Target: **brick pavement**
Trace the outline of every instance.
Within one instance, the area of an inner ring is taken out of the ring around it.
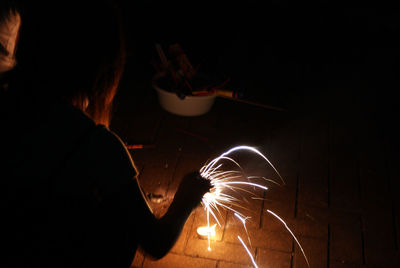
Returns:
[[[168,207],[183,174],[198,168],[210,157],[215,156],[233,145],[244,144],[256,146],[267,155],[285,179],[286,185],[282,187],[273,187],[261,194],[264,200],[257,200],[248,204],[252,212],[252,218],[248,225],[248,232],[251,239],[251,251],[259,267],[307,267],[304,257],[293,238],[282,224],[265,209],[270,209],[282,217],[301,243],[312,267],[400,267],[399,247],[400,217],[396,187],[399,177],[398,156],[391,137],[384,132],[368,113],[368,104],[359,99],[341,99],[346,90],[335,89],[305,101],[306,109],[294,105],[295,112],[277,112],[221,99],[217,100],[211,112],[203,116],[188,118],[170,115],[158,106],[154,95],[148,94],[145,100],[138,101],[129,96],[120,101],[112,127],[125,140],[156,144],[155,149],[131,150],[132,156],[141,171],[140,180],[146,193],[163,195],[161,203],[153,203],[156,215],[161,216]],[[131,267],[219,267],[253,267],[252,262],[237,238],[237,234],[246,237],[242,227],[234,219],[231,213],[223,212],[222,227],[217,229],[217,240],[212,242],[212,251],[207,251],[208,241],[196,236],[196,227],[205,224],[205,214],[200,206],[189,218],[177,243],[168,255],[156,262],[138,251]],[[260,167],[254,163],[249,162],[248,168]],[[272,175],[271,170],[264,170],[266,175]]]

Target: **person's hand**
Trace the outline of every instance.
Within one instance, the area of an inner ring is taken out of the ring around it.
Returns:
[[[148,230],[151,230],[140,243],[142,247],[156,259],[163,257],[171,249],[178,238],[182,230],[184,225],[194,208],[199,205],[203,195],[209,191],[212,187],[210,181],[205,179],[200,176],[199,172],[193,172],[184,176],[178,188],[174,198],[168,210],[161,219],[157,220],[157,224]],[[154,239],[147,239],[151,235]],[[157,240],[157,244],[153,242]]]
[[[209,180],[207,180],[200,176],[199,172],[191,172],[183,177],[183,178],[174,198],[178,198],[180,202],[184,202],[190,204],[194,207],[199,204],[204,194],[208,192],[212,187],[212,186]]]

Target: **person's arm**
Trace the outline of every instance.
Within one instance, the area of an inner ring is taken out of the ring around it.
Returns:
[[[142,192],[137,179],[138,174],[129,153],[117,136],[107,131],[100,131],[99,137],[105,135],[101,140],[90,139],[93,144],[91,152],[96,158],[96,164],[91,173],[95,177],[104,179],[97,180],[97,184],[103,196],[107,198],[114,210],[118,210],[123,222],[117,223],[127,231],[127,246],[136,248],[137,243],[148,254],[157,259],[161,258],[172,248],[179,236],[186,221],[194,208],[200,204],[202,197],[211,187],[210,182],[202,178],[197,171],[184,176],[175,195],[174,199],[165,215],[161,218],[157,219],[149,207]],[[96,147],[97,144],[102,144],[101,148]],[[97,168],[99,167],[111,167],[109,168]]]
[[[153,218],[152,222],[148,223],[149,227],[143,233],[139,242],[142,249],[156,259],[161,258],[166,255],[173,246],[179,237],[186,221],[190,215],[193,209],[199,205],[203,195],[211,188],[209,181],[201,178],[198,172],[194,172],[184,177],[176,193],[174,199],[165,215],[160,219]]]

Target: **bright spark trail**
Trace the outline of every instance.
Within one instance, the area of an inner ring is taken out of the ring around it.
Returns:
[[[258,267],[251,253],[243,241],[240,236],[237,236],[237,237],[245,249],[251,259],[252,262],[255,268],[259,268]]]
[[[296,237],[289,227],[287,226],[286,222],[282,219],[276,214],[273,212],[269,210],[266,211],[271,214],[279,220],[285,227],[292,236],[300,248],[305,259],[307,263],[308,267],[310,267],[308,259],[301,245]]]
[[[255,196],[255,193],[247,188],[266,190],[269,188],[265,185],[268,182],[280,185],[284,185],[285,183],[282,177],[277,170],[268,159],[258,150],[253,147],[243,145],[234,147],[223,153],[219,156],[213,159],[200,168],[200,175],[204,178],[210,180],[212,187],[210,191],[203,196],[202,203],[207,214],[207,227],[210,228],[210,218],[213,218],[221,228],[221,224],[218,215],[222,215],[220,209],[225,209],[232,212],[237,219],[241,222],[248,237],[249,244],[251,245],[246,225],[246,219],[252,218],[239,212],[238,208],[244,208],[240,198],[235,197],[232,193],[247,193]],[[238,161],[233,159],[230,155],[238,151],[245,151],[253,153],[261,157],[274,171],[278,175],[280,182],[260,176],[247,176]],[[274,213],[268,210],[268,212],[278,218],[286,227],[295,239],[305,256],[304,252],[299,243],[284,221]],[[252,260],[254,267],[258,267],[249,251],[242,239],[238,235],[238,238]],[[208,236],[208,250],[211,250],[210,234]],[[236,169],[224,170],[225,166],[232,166]],[[259,184],[260,179],[264,184]],[[253,199],[261,199],[256,197]],[[308,261],[306,257],[307,265]]]

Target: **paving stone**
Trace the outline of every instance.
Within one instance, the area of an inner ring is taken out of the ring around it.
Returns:
[[[290,161],[285,160],[285,161],[281,160],[272,158],[271,162],[272,162],[277,170],[280,174],[282,178],[276,177],[275,182],[279,183],[283,187],[296,188],[297,186],[298,174],[298,160],[294,161],[290,160]],[[272,185],[269,187],[273,187]]]
[[[388,267],[395,264],[399,265],[399,255],[397,250],[395,233],[393,228],[392,219],[393,215],[392,215],[391,211],[384,212],[380,211],[376,211],[368,215],[364,215],[363,220],[363,225],[365,250],[365,254],[366,264],[379,265],[385,265]]]
[[[336,122],[335,126],[333,130],[331,148],[330,177],[330,206],[345,209],[357,209],[359,206],[359,195],[360,189],[358,159],[357,146],[357,142],[351,126],[341,126],[342,122]]]
[[[303,182],[300,178],[298,193],[298,205],[319,207],[323,208],[327,208],[329,204],[329,189],[327,181],[325,178],[321,178],[321,180],[316,180],[313,182],[307,181],[309,182]]]
[[[323,208],[308,206],[304,206],[300,205],[298,208],[297,218],[308,218],[318,223],[329,224],[353,225],[360,224],[360,219],[362,211],[361,210],[357,211],[351,211],[343,210],[335,208]]]
[[[221,242],[211,242],[211,251],[208,250],[208,241],[199,239],[189,239],[185,252],[185,254],[191,256],[196,257],[207,258],[216,260],[220,260],[237,263],[244,264],[252,264],[246,251],[241,244]],[[255,254],[255,249],[251,250],[253,257]]]
[[[359,188],[359,177],[357,168],[355,166],[349,167],[332,167],[331,177],[330,192],[330,206],[333,207],[350,210],[355,210],[360,207]]]
[[[195,239],[198,238],[197,229],[198,227],[203,226],[207,226],[207,214],[203,207],[199,207],[194,211],[194,215],[193,219],[194,219],[190,233],[190,237]],[[216,235],[211,239],[214,241],[221,241],[224,233],[224,229],[226,224],[226,211],[222,210],[220,214],[215,214],[218,216],[218,220],[221,225],[221,226],[218,225],[216,221],[212,218],[212,215],[210,215],[210,226],[217,224],[215,228]]]
[[[284,226],[280,220],[279,220],[273,215],[266,210],[269,210],[275,214],[285,222],[289,224],[292,219],[293,221],[295,214],[295,201],[290,199],[288,196],[288,200],[279,202],[277,201],[273,201],[265,200],[264,206],[264,210],[262,216],[262,229],[272,231],[276,231],[285,230]]]
[[[311,268],[312,267],[327,267],[328,261],[327,262],[328,245],[328,241],[326,236],[325,239],[318,239],[300,236],[296,238],[298,238],[300,244],[303,249]],[[293,267],[298,268],[308,268],[307,262],[299,246],[296,243],[294,249],[294,254]]]
[[[360,191],[361,198],[364,202],[386,207],[390,206],[390,201],[387,197],[390,193],[390,170],[388,170],[389,161],[387,160],[389,156],[385,154],[384,146],[381,139],[374,129],[367,127],[369,131],[363,131],[364,134],[361,137],[359,143],[359,159],[361,188]]]
[[[147,196],[156,196],[157,202],[152,202],[153,199],[149,198],[149,204],[152,208],[154,213],[157,217],[161,217],[166,211],[173,198],[174,193],[170,194],[169,191],[169,185],[174,181],[182,179],[180,178],[176,178],[174,174],[181,152],[178,150],[184,137],[171,133],[169,128],[174,125],[186,124],[182,119],[170,116],[162,122],[159,137],[157,141],[156,147],[152,153],[151,161],[148,161],[145,165],[140,175],[139,180],[141,186]]]
[[[265,131],[267,134],[268,124],[262,124],[257,118],[263,117],[264,110],[260,112],[260,109],[238,103],[231,103],[218,99],[214,108],[217,108],[213,111],[216,118],[217,118],[215,135],[213,139],[227,146],[252,143],[252,141],[257,141],[258,146],[262,146],[261,142],[264,140],[260,134]],[[256,144],[248,144],[252,146]]]
[[[396,234],[395,235],[396,248],[399,249],[400,241],[400,206],[398,206],[393,209],[393,212],[394,210],[393,217],[394,227],[393,227]]]
[[[260,206],[260,210],[256,211],[252,210],[250,211],[246,211],[246,217],[250,217],[246,219],[242,219],[245,221],[245,225],[248,227],[255,228],[260,228],[260,222],[261,204]],[[237,226],[242,227],[243,225],[243,221],[236,216],[235,216],[234,212],[230,211],[227,214],[227,218],[226,227],[228,228],[232,226]]]
[[[123,139],[156,143],[156,149],[130,150],[133,160],[137,162],[146,191],[160,193],[165,197],[162,203],[154,205],[160,215],[168,208],[181,178],[185,173],[198,168],[207,159],[214,157],[235,145],[244,144],[255,146],[263,152],[278,170],[287,183],[283,186],[268,185],[270,189],[260,194],[263,199],[251,200],[245,204],[252,216],[247,225],[252,245],[251,249],[259,267],[307,267],[302,254],[284,225],[265,210],[270,209],[282,217],[301,243],[310,261],[311,267],[399,267],[400,223],[400,206],[397,192],[400,185],[399,151],[395,141],[399,138],[384,129],[386,135],[368,115],[363,116],[357,108],[359,95],[345,101],[345,107],[336,105],[335,101],[342,101],[348,89],[332,90],[328,94],[331,98],[322,112],[312,111],[317,105],[312,105],[301,113],[277,113],[225,100],[219,99],[207,115],[190,118],[171,115],[160,109],[156,101],[140,104],[134,109],[127,106],[132,102],[126,98],[113,125]],[[159,267],[253,267],[250,258],[236,236],[240,235],[248,245],[244,228],[231,212],[224,212],[222,228],[217,230],[217,239],[211,243],[212,250],[208,252],[208,241],[197,237],[195,229],[205,221],[205,212],[199,206],[191,216],[175,246],[167,256],[158,262],[153,262],[137,252],[132,267]],[[276,175],[271,168],[265,168],[265,163],[254,161],[256,157],[240,154],[236,156],[241,160],[247,172],[276,179]],[[135,111],[143,111],[143,114],[128,115]],[[143,117],[147,110],[152,113]]]
[[[276,169],[280,174],[282,178],[281,180],[278,176],[275,180],[276,182],[285,186],[294,187],[296,187],[297,183],[299,166],[299,161],[297,160],[282,160],[277,157],[273,156],[270,160],[272,162]]]
[[[393,144],[389,138],[389,141],[385,140],[385,153],[387,161],[387,171],[389,182],[390,199],[392,202],[392,206],[391,208],[393,212],[393,223],[396,233],[396,240],[397,248],[399,248],[400,242],[400,200],[397,189],[400,189],[400,167],[398,164],[400,161],[399,148],[400,150],[399,142]]]
[[[360,266],[363,262],[362,249],[362,239],[361,228],[360,224],[347,225],[341,224],[334,224],[331,226],[330,241],[330,259],[335,260],[341,262],[359,264]]]
[[[345,261],[332,261],[329,263],[329,267],[336,268],[358,268],[362,267],[365,268],[369,266],[359,264],[357,263],[353,263]]]
[[[293,233],[297,236],[301,236],[311,238],[322,239],[326,239],[327,241],[328,235],[328,223],[324,222],[321,222],[314,218],[310,215],[301,215],[301,217],[297,217],[293,220],[289,222],[289,224],[292,228],[291,229]]]
[[[154,149],[150,148],[152,149],[140,150],[129,150],[129,153],[134,164],[136,168],[139,172],[139,176],[141,174],[144,167],[147,161],[151,156],[152,152],[150,152]],[[137,152],[134,152],[135,151]],[[139,151],[141,152],[138,152]]]
[[[224,236],[224,241],[232,243],[240,243],[237,237],[239,235],[248,246],[251,242],[251,247],[256,248],[254,247],[276,250],[286,252],[292,252],[292,237],[288,231],[284,228],[277,232],[270,231],[262,229],[256,229],[249,227],[247,229],[247,233],[243,226],[231,226],[226,228]],[[250,243],[247,238],[247,234],[250,239]]]
[[[328,181],[329,171],[329,167],[328,154],[318,156],[318,158],[311,158],[303,159],[308,156],[302,156],[301,163],[301,167],[299,172],[298,187],[298,203],[304,205],[314,206],[321,207],[327,207],[329,204],[329,188]]]
[[[216,111],[212,111],[208,113],[201,116],[197,116],[192,118],[189,122],[187,130],[191,133],[196,134],[197,134],[198,138],[197,139],[198,142],[203,141],[209,142],[213,140],[215,137],[217,133],[218,125],[218,118],[216,115]],[[193,136],[194,139],[197,136]]]
[[[360,193],[362,201],[366,204],[369,204],[373,206],[383,207],[387,207],[391,206],[391,200],[387,198],[390,194],[389,187],[389,180],[386,168],[382,167],[377,167],[373,164],[368,164],[368,166],[363,166],[367,163],[363,163],[363,165],[360,169],[361,185],[361,193]]]
[[[291,257],[292,259],[291,253],[277,251],[273,250],[263,249],[258,249],[257,254],[256,262],[259,267],[269,267],[274,268],[272,267],[281,268],[290,268],[291,266]]]
[[[292,217],[295,215],[296,197],[296,188],[288,186],[287,187],[283,187],[274,187],[270,189],[266,192],[264,203],[264,212],[268,209],[278,214],[282,215],[282,217]]]
[[[296,186],[286,185],[270,185],[268,189],[265,193],[265,199],[266,203],[271,202],[279,202],[283,204],[287,204],[290,206],[294,205],[296,198],[297,187]]]
[[[235,212],[240,215],[251,217],[251,221],[255,223],[255,224],[260,222],[260,218],[262,211],[263,205],[263,201],[262,199],[267,195],[266,191],[250,187],[247,189],[249,192],[242,195],[241,196],[241,201],[237,202],[237,206],[231,208],[233,208],[233,209],[229,215],[234,215]],[[239,196],[231,195],[238,198],[239,198]]]
[[[182,255],[176,254],[169,254],[162,259],[155,261],[153,261],[146,258],[142,268],[185,268],[189,267],[198,268],[212,268],[216,267],[217,261],[204,258],[197,258],[189,256]]]
[[[292,186],[296,186],[297,177],[297,173],[299,169],[299,157],[300,143],[298,125],[296,121],[293,125],[292,121],[290,124],[285,125],[271,133],[270,148],[270,160],[282,176],[285,181],[286,185]]]
[[[400,202],[399,203],[397,192],[394,190],[399,188],[400,184],[400,168],[398,164],[400,161],[400,153],[399,155],[400,148],[399,141],[392,142],[394,141],[390,138],[386,138],[385,141],[384,149],[385,157],[386,161],[387,175],[389,179],[390,186],[390,190],[392,199],[397,201],[396,208]]]
[[[185,224],[180,236],[179,237],[177,241],[173,247],[170,252],[172,253],[181,254],[183,253],[188,239],[189,239],[191,229],[193,228],[194,220],[195,217],[193,212],[189,217]]]
[[[121,92],[121,94],[117,94],[114,107],[113,117],[110,126],[110,128],[118,134],[125,142],[137,144],[144,143],[146,144],[154,142],[159,125],[164,115],[164,113],[159,106],[156,99],[150,95],[141,97],[141,101],[137,101],[137,96],[135,96]]]
[[[271,133],[271,148],[274,152],[273,156],[279,156],[283,159],[298,160],[298,154],[300,147],[300,141],[299,137],[302,122],[298,120],[294,117],[290,117],[292,118],[285,120],[281,121],[279,126],[274,129]]]
[[[300,157],[303,164],[307,159],[309,163],[315,161],[319,162],[323,159],[326,159],[329,148],[329,137],[328,139],[329,131],[329,122],[325,119],[314,118],[310,117],[306,118],[301,121],[302,124],[300,132],[301,138],[301,142]]]
[[[326,180],[327,175],[328,177],[329,169],[329,164],[330,164],[328,155],[323,155],[325,156],[319,156],[315,158],[305,158],[304,156],[300,159],[300,163],[301,165],[299,171],[299,176],[301,180],[305,183],[318,181],[322,179]]]
[[[261,211],[263,206],[264,190],[251,187],[253,186],[239,186],[242,190],[235,189],[229,190],[224,190],[222,193],[229,196],[236,200],[223,204],[230,208],[223,209],[231,212],[234,214],[235,212],[240,215],[247,215],[252,217],[255,221],[259,220]]]
[[[329,233],[328,229],[330,225],[348,226],[360,225],[360,214],[356,214],[349,212],[335,209],[312,207],[303,206],[299,206],[298,211],[296,217],[293,221],[289,221],[289,225],[296,236],[298,235],[311,238],[322,239],[327,239]]]
[[[217,268],[252,268],[255,266],[251,265],[247,265],[235,263],[229,262],[219,261],[217,265]]]

